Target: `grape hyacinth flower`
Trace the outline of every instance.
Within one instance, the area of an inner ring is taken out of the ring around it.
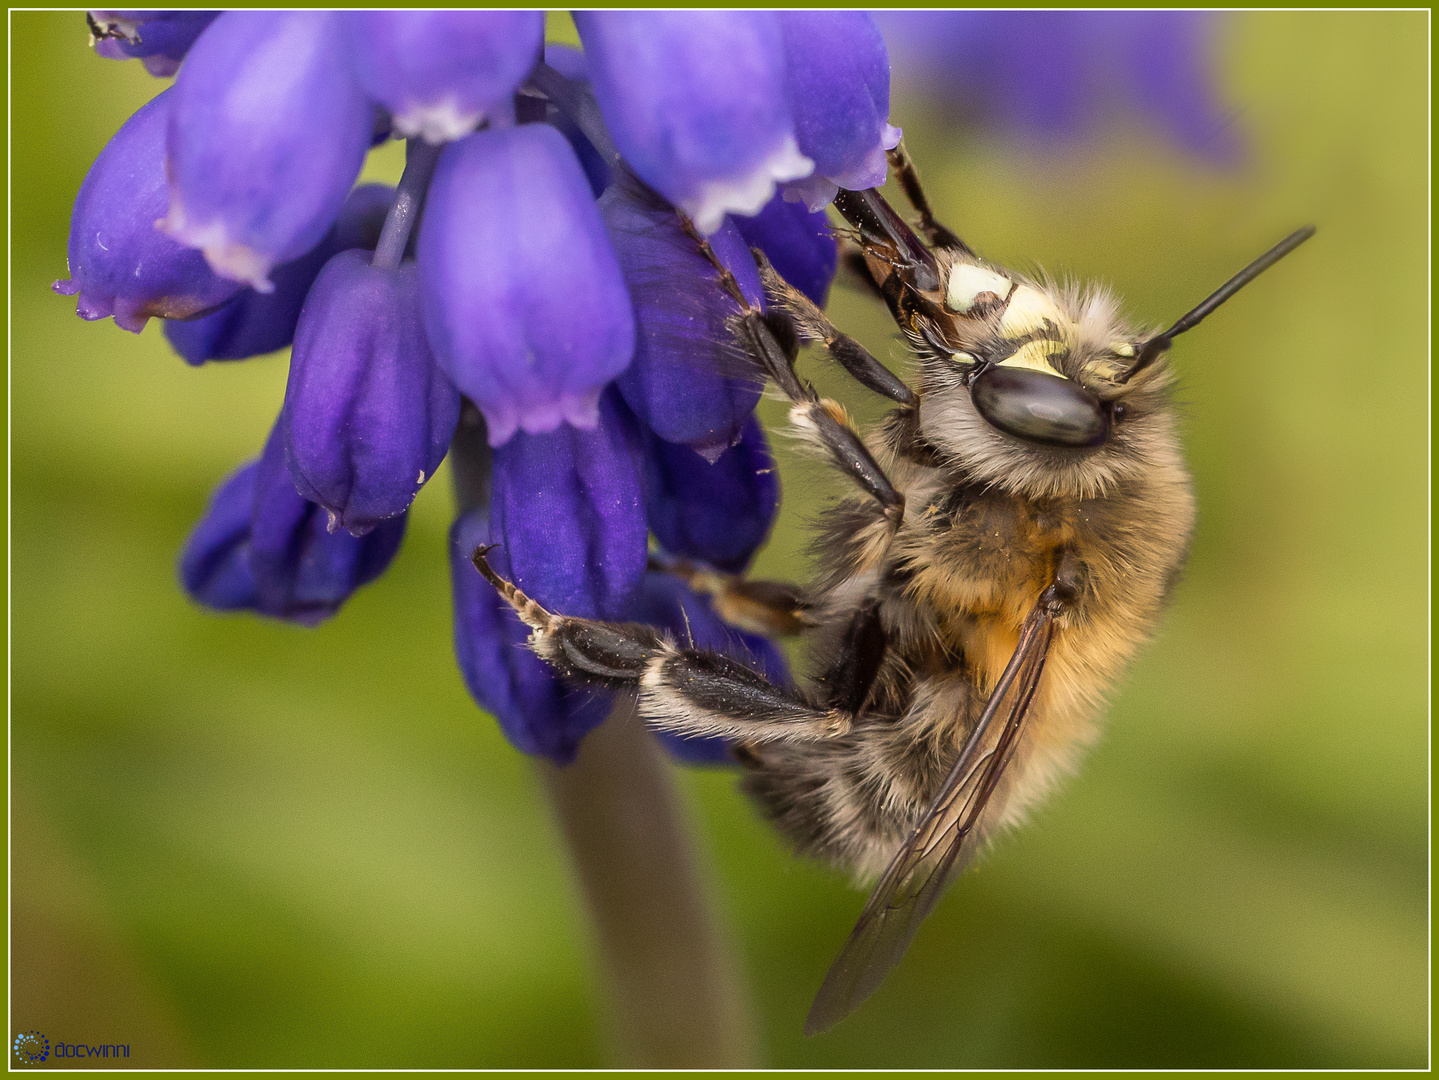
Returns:
[[[783,656],[763,637],[727,630],[710,598],[664,568],[677,558],[710,574],[742,573],[765,538],[779,503],[778,481],[754,409],[761,385],[728,344],[727,322],[739,309],[684,230],[672,204],[688,212],[755,305],[764,302],[750,247],[759,248],[817,303],[825,300],[838,258],[822,207],[841,186],[877,186],[899,131],[888,124],[888,61],[874,21],[859,12],[586,12],[575,16],[584,50],[543,44],[540,12],[228,11],[222,13],[96,12],[91,19],[102,56],[142,58],[177,81],[137,114],[102,153],[77,200],[64,293],[79,294],[79,314],[139,331],[150,316],[166,318],[166,337],[191,365],[263,355],[293,344],[284,400],[262,455],[219,486],[181,559],[181,582],[199,603],[312,625],[333,615],[353,591],[382,572],[400,544],[410,504],[454,445],[462,506],[452,534],[456,650],[467,686],[520,749],[566,762],[611,704],[565,687],[522,646],[526,631],[467,562],[474,546],[498,543],[494,561],[540,602],[571,614],[648,621],[784,672]],[[376,131],[412,137],[400,188],[354,185]],[[670,743],[690,759],[723,759],[723,742]]]

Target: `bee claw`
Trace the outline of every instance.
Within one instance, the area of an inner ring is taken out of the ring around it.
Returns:
[[[511,606],[525,623],[539,636],[550,632],[555,621],[554,616],[512,583],[499,576],[489,564],[487,557],[489,551],[502,545],[496,544],[476,546],[471,555],[471,560],[478,571],[500,594],[503,599]]]
[[[471,555],[472,563],[491,585],[502,591],[506,582],[496,574],[489,564],[487,556],[490,551],[502,546],[498,544],[483,544],[475,548]]]

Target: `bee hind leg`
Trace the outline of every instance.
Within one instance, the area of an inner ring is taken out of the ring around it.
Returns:
[[[476,568],[531,628],[530,648],[563,676],[575,682],[614,690],[635,689],[639,715],[652,726],[684,736],[718,736],[752,742],[821,740],[848,733],[854,718],[847,710],[818,707],[796,691],[776,685],[762,673],[721,654],[695,649],[682,649],[668,636],[647,625],[575,618],[551,613],[492,570],[486,557],[489,548],[480,547],[471,555]]]

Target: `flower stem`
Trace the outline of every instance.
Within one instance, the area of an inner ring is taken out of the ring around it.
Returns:
[[[567,846],[591,919],[605,977],[617,1055],[624,1066],[652,1068],[737,1068],[757,1065],[748,1006],[718,922],[707,901],[694,851],[667,763],[655,738],[636,718],[632,702],[621,694],[609,719],[585,737],[575,762],[561,767],[542,759],[537,767]],[[490,451],[479,412],[467,401],[450,453],[457,499],[461,513],[488,500]]]
[[[551,100],[559,111],[569,118],[581,131],[610,167],[617,164],[620,156],[611,139],[597,103],[588,85],[568,78],[542,61],[531,71],[530,84]]]
[[[405,252],[410,236],[423,208],[424,198],[442,147],[412,138],[406,143],[406,166],[396,192],[395,199],[387,216],[371,264],[378,268],[394,270],[398,268]]]

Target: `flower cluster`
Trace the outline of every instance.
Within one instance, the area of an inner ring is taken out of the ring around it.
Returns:
[[[181,580],[194,599],[220,610],[246,609],[309,625],[333,615],[356,588],[382,573],[401,544],[410,503],[452,448],[463,446],[462,511],[451,532],[456,650],[469,689],[521,749],[565,761],[610,707],[599,695],[568,690],[522,644],[526,632],[467,561],[476,545],[496,543],[495,565],[543,604],[571,615],[654,622],[704,646],[732,650],[786,678],[783,657],[770,642],[727,628],[705,597],[656,565],[673,556],[731,573],[743,570],[766,535],[780,497],[763,431],[752,415],[761,388],[733,364],[725,326],[737,308],[674,214],[677,206],[695,222],[754,304],[764,303],[750,247],[760,248],[799,287],[823,304],[838,260],[822,210],[839,188],[879,185],[900,132],[888,125],[889,64],[871,17],[857,12],[587,12],[574,15],[584,51],[544,45],[542,13],[506,11],[92,12],[97,51],[177,79],[124,124],[93,165],[76,200],[62,294],[77,295],[77,314],[139,332],[152,316],[191,365],[292,349],[284,402],[261,455],[220,484],[181,556]],[[400,187],[354,186],[369,148],[393,136],[410,140]],[[721,743],[677,746],[689,758],[722,758]]]
[[[764,303],[750,248],[760,248],[783,276],[822,306],[838,261],[823,209],[839,190],[879,186],[900,131],[889,125],[889,55],[874,18],[859,12],[594,11],[573,16],[584,50],[544,44],[544,15],[525,11],[280,11],[90,12],[97,53],[176,80],[128,120],[93,164],[76,199],[61,294],[77,296],[77,314],[138,332],[154,317],[177,352],[193,366],[292,349],[285,398],[261,454],[218,486],[180,561],[183,585],[199,603],[312,625],[334,614],[356,588],[382,574],[399,547],[413,498],[451,453],[463,505],[451,533],[456,653],[468,687],[519,748],[564,762],[610,707],[600,696],[568,690],[522,644],[526,631],[468,564],[475,546],[498,543],[493,564],[544,605],[567,614],[655,623],[702,646],[737,651],[783,680],[785,660],[770,642],[727,628],[704,597],[662,568],[674,557],[733,574],[744,570],[769,529],[780,498],[763,432],[752,414],[760,389],[735,362],[726,326],[737,308],[674,214],[678,206],[706,236],[751,303]],[[1039,128],[1063,126],[1086,107],[1095,70],[1129,72],[1139,93],[1188,140],[1198,140],[1211,100],[1199,62],[1200,16],[1049,12],[890,15],[885,30],[948,88],[991,117]],[[369,149],[391,138],[407,138],[407,166],[398,188],[355,184]],[[690,758],[722,758],[722,744],[677,746]]]

